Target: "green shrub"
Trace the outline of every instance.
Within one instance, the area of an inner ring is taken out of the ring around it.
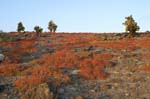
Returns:
[[[55,32],[57,28],[57,25],[51,20],[48,25],[48,30],[49,28],[50,32]]]
[[[24,32],[25,28],[22,23],[23,22],[19,22],[18,24],[17,31],[20,32]]]
[[[125,27],[126,32],[129,32],[131,36],[135,36],[134,35],[137,33],[135,32],[140,30],[140,28],[137,24],[137,22],[135,22],[135,21],[132,16],[132,15],[129,16],[124,18],[127,20],[122,24],[126,26]]]

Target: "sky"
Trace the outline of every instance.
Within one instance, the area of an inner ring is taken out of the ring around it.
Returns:
[[[38,25],[42,27],[44,31],[48,31],[47,26],[48,28],[48,21],[53,20],[58,26],[57,32],[61,32],[125,32],[125,27],[121,24],[125,21],[125,17],[130,15],[132,14],[135,20],[141,28],[140,31],[145,31],[150,30],[150,11],[149,13],[150,7],[150,0],[0,0],[0,30],[6,31],[7,32],[12,31],[16,31],[17,29],[17,24],[21,21],[25,27],[26,32],[27,31],[33,31],[34,26]]]

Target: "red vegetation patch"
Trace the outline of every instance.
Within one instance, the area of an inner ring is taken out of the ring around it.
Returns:
[[[90,80],[99,79],[103,79],[107,77],[108,76],[106,72],[103,71],[104,67],[108,64],[109,61],[112,57],[112,55],[107,53],[103,53],[95,56],[93,56],[93,58],[84,59],[84,60],[80,62],[80,68],[79,66],[80,71],[79,76],[83,77]]]
[[[126,38],[124,39],[111,41],[111,40],[104,41],[99,38],[94,35],[96,34],[53,34],[52,36],[51,34],[51,39],[55,40],[54,41],[53,44],[51,44],[54,48],[59,50],[64,49],[72,49],[77,47],[82,48],[88,47],[90,45],[100,47],[109,48],[119,50],[125,50],[132,51],[137,49],[138,48],[150,48],[149,45],[150,47],[150,39],[147,38],[147,39],[128,38]],[[101,36],[103,36],[102,34]]]
[[[81,71],[79,75],[88,79],[96,79],[105,78],[107,75],[108,74],[104,72],[103,69],[109,62],[112,58],[113,56],[111,54],[107,53],[103,53],[94,55],[89,58],[90,57],[84,57],[84,59],[79,58],[76,54],[70,51],[65,50],[59,51],[53,54],[46,54],[44,55],[39,59],[32,64],[48,66],[55,69],[62,68],[78,68],[79,66],[80,71]],[[36,69],[38,69],[37,67]],[[40,68],[39,70],[41,70]],[[47,70],[46,68],[45,70]],[[46,73],[45,71],[44,73]],[[48,75],[47,73],[46,75]]]
[[[53,44],[52,44],[54,48],[59,50],[63,49],[67,49],[68,50],[73,49],[77,47],[84,48],[84,47],[88,47],[89,45],[89,41],[95,39],[94,34],[78,34],[80,33],[76,34],[77,33],[66,34],[62,33],[64,34],[55,34],[51,35],[51,39],[55,40],[54,41]]]
[[[150,39],[141,39],[143,40],[138,40],[136,44],[138,47],[142,47],[145,48],[150,49]]]
[[[26,40],[18,42],[19,44],[20,50],[22,50],[24,52],[30,52],[28,53],[37,51],[35,47],[35,40]]]
[[[51,66],[57,68],[61,68],[65,67],[72,68],[76,66],[78,62],[78,58],[76,54],[74,52],[67,50],[63,50],[59,51],[55,52],[57,53],[50,54],[46,54],[41,57],[38,61],[38,64],[41,64]]]
[[[30,39],[28,40],[24,40],[12,42],[4,42],[0,44],[2,46],[6,48],[8,48],[14,51],[19,52],[17,51],[21,52],[25,52],[36,51],[35,46],[35,40],[34,39]]]
[[[138,40],[133,38],[130,38],[126,39],[118,40],[110,41],[112,40],[104,41],[96,39],[90,41],[90,44],[94,45],[92,46],[97,46],[101,47],[114,49],[119,50],[127,50],[132,51],[136,49],[137,49],[138,45],[137,47],[136,44]]]
[[[32,88],[40,84],[44,83],[45,79],[35,76],[29,76],[31,77],[27,77],[16,80],[14,84],[15,84],[15,85],[19,91],[24,92],[31,89]]]
[[[57,86],[61,84],[62,83],[66,83],[70,82],[70,80],[69,76],[68,76],[64,74],[63,74],[57,70],[53,69],[48,66],[34,66],[34,67],[26,69],[26,70],[21,73],[22,74],[24,78],[19,79],[15,81],[15,86],[21,91],[25,91],[30,89],[42,83],[50,83],[54,85],[58,85]]]
[[[33,39],[29,39],[31,40],[24,40],[12,42],[5,42],[0,44],[1,47],[8,49],[8,52],[7,49],[5,53],[4,51],[4,54],[7,58],[8,63],[21,63],[22,62],[21,57],[23,55],[29,54],[33,52],[36,52],[37,51],[35,45],[35,40]]]
[[[96,45],[101,46],[106,48],[110,48],[120,50],[127,50],[131,51],[136,49],[136,45],[135,47],[136,40],[134,39],[124,39],[126,40],[114,41],[101,41]]]
[[[78,61],[78,59],[75,53],[70,51],[64,50],[60,51],[59,51],[52,55],[53,61],[51,58],[52,62],[51,60],[52,65],[60,68],[67,67],[72,68],[76,66]]]
[[[6,64],[2,66],[0,66],[0,75],[3,76],[8,77],[12,76],[16,76],[16,75],[20,74],[20,70],[17,64]]]
[[[24,75],[29,76],[33,75],[31,76],[36,76],[37,77],[46,79],[46,81],[48,81],[47,78],[50,78],[48,77],[52,78],[61,83],[62,82],[68,82],[69,81],[69,77],[67,75],[63,74],[58,70],[50,67],[51,66],[34,66],[33,68],[29,68],[21,73]]]
[[[92,60],[85,60],[82,62],[84,62],[80,68],[79,76],[80,76],[89,80],[102,79],[106,78],[107,77],[107,73],[104,72],[103,69],[104,66],[103,65],[98,63],[98,61],[96,64],[94,60],[94,64]],[[83,65],[84,64],[86,65]]]

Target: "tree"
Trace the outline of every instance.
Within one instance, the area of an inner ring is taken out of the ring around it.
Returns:
[[[17,31],[20,32],[24,32],[25,28],[22,23],[23,22],[19,22],[18,24]]]
[[[138,32],[140,29],[141,28],[137,25],[137,21],[136,23],[135,21],[132,16],[132,15],[129,16],[124,18],[127,20],[122,24],[126,26],[125,27],[126,32],[129,32],[131,36],[134,36],[137,30]]]
[[[51,20],[48,25],[48,30],[49,28],[50,32],[55,32],[57,28],[57,25]]]
[[[40,26],[35,26],[34,28],[35,32],[36,30],[37,36],[40,36],[43,30]]]

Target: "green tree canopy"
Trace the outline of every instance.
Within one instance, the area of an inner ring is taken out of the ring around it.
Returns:
[[[126,26],[125,27],[126,32],[129,32],[133,37],[135,35],[136,31],[139,31],[140,29],[141,28],[137,25],[137,21],[136,23],[135,21],[132,16],[132,15],[129,16],[124,18],[127,20],[122,24]]]
[[[25,28],[22,23],[23,22],[19,22],[18,24],[17,31],[20,32],[24,32]]]
[[[57,28],[57,25],[51,20],[48,25],[48,30],[49,28],[50,32],[56,32]]]
[[[42,34],[43,29],[39,26],[35,26],[34,28],[35,32],[36,30],[37,36],[40,36],[41,32]]]

